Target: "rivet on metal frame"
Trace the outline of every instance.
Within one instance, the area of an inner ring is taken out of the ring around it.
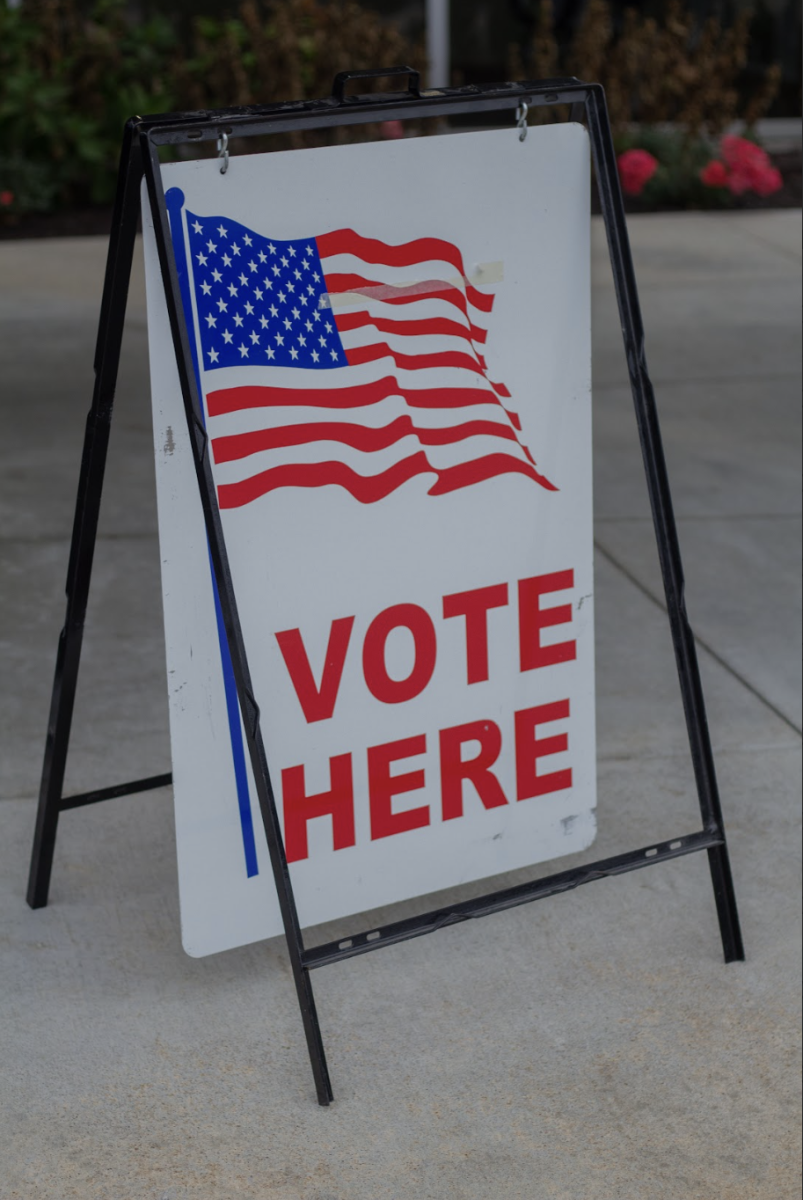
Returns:
[[[522,101],[516,111],[516,119],[519,130],[519,139],[522,143],[527,137],[527,116],[529,107],[526,101]]]
[[[229,163],[228,140],[228,133],[222,130],[217,140],[217,144],[218,156],[221,161],[220,173],[225,174],[228,168]]]

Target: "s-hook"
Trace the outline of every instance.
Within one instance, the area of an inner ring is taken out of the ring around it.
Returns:
[[[519,139],[522,143],[527,137],[527,116],[529,107],[526,101],[522,100],[519,106],[516,110],[516,122],[519,129]]]
[[[221,161],[220,173],[225,174],[228,168],[229,163],[228,140],[228,133],[225,131],[221,131],[217,140],[217,144],[218,156]]]

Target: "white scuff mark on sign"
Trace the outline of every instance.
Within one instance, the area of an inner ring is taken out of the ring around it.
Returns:
[[[456,275],[420,280],[406,280],[397,282],[393,285],[381,284],[371,285],[342,292],[320,294],[319,307],[321,310],[347,306],[366,299],[385,300],[394,298],[403,290],[407,296],[422,298],[435,294],[444,284],[461,289],[467,284],[475,287],[502,282],[504,278],[504,263],[499,261],[477,264],[471,276]]]

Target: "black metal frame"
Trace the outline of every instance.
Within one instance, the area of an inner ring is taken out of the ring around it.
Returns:
[[[654,397],[645,360],[644,335],[614,151],[602,87],[570,79],[421,91],[417,73],[404,67],[394,71],[342,73],[336,78],[332,98],[315,101],[131,119],[125,130],[95,357],[96,383],[86,428],[67,581],[67,614],[58,649],[27,898],[32,908],[46,905],[60,811],[171,783],[168,773],[66,798],[63,785],[136,228],[143,173],[147,181],[170,323],[208,538],[252,767],[293,970],[319,1103],[329,1104],[332,1093],[310,979],[310,970],[470,919],[571,889],[593,880],[619,874],[701,850],[708,853],[725,961],[743,960],[744,954],[693,635],[686,615],[682,565]],[[529,106],[571,105],[570,119],[587,121],[616,290],[703,826],[700,831],[401,921],[311,949],[305,948],[299,924],[225,546],[171,242],[160,171],[159,148],[215,140],[224,132],[233,138],[385,120],[486,114],[516,108],[524,100]],[[408,92],[346,96],[348,81],[396,74],[408,76]]]

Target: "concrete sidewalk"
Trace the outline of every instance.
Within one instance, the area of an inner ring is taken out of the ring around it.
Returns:
[[[799,1195],[800,408],[800,212],[632,217],[630,227],[686,571],[689,615],[696,631],[747,952],[747,963],[724,966],[706,861],[701,854],[438,933],[316,973],[314,983],[337,1099],[328,1111],[317,1108],[283,939],[201,960],[186,958],[180,946],[170,790],[65,813],[60,825],[50,907],[31,913],[24,896],[83,429],[88,402],[105,245],[97,239],[0,243],[0,646],[0,996],[0,1198],[6,1200],[788,1200]],[[602,227],[594,228],[594,296],[599,784],[597,857],[691,831],[699,822]],[[155,516],[143,283],[136,264],[67,782],[78,790],[170,769]],[[393,920],[425,906],[423,901],[393,908]],[[346,922],[319,931],[328,938],[347,934]]]

